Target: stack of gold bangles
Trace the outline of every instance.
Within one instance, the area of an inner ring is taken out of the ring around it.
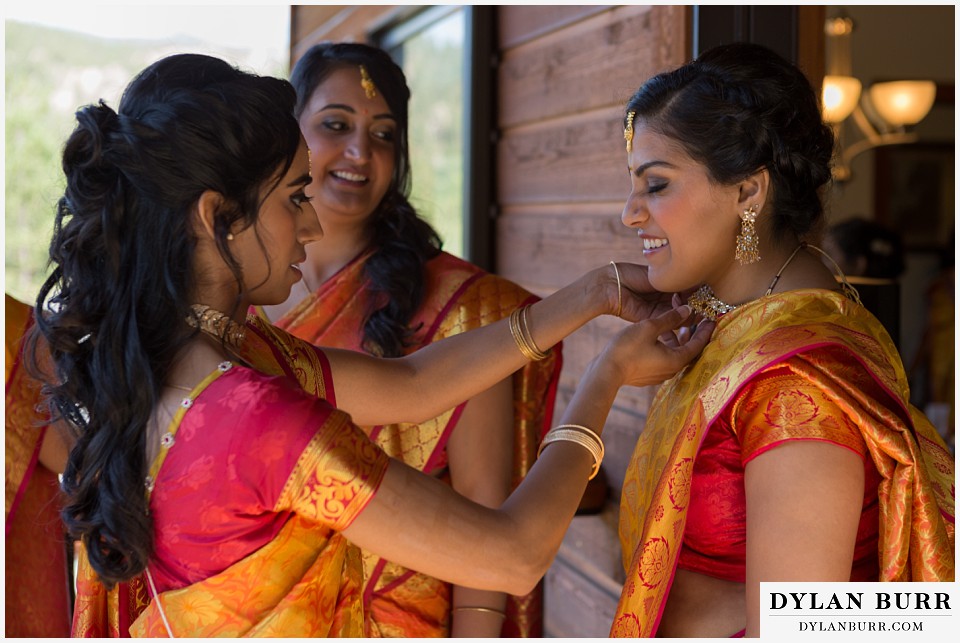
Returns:
[[[561,424],[549,431],[542,441],[538,451],[538,457],[546,446],[556,441],[569,441],[581,445],[589,451],[594,459],[594,466],[588,479],[592,479],[598,474],[604,455],[604,447],[599,435],[587,427],[574,424]]]
[[[541,350],[535,342],[529,329],[527,318],[527,311],[529,305],[516,308],[510,315],[509,322],[511,333],[521,353],[528,359],[534,361],[539,361],[545,359],[549,354]]]

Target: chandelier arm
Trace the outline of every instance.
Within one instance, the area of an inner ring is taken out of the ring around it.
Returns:
[[[877,135],[876,140],[868,139],[864,139],[856,142],[843,150],[842,157],[843,165],[848,167],[853,158],[866,151],[875,147],[900,144],[912,143],[917,141],[917,135],[913,133],[886,133],[888,134]]]
[[[852,114],[854,121],[857,126],[866,137],[870,141],[875,145],[882,145],[882,135],[874,126],[858,103]]]

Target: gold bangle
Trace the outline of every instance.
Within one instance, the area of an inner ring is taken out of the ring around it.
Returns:
[[[597,438],[583,433],[575,430],[558,428],[551,431],[552,436],[550,442],[560,440],[573,441],[583,446],[589,450],[594,457],[597,469],[604,458],[604,448],[602,442]]]
[[[597,445],[583,433],[576,431],[570,431],[563,430],[555,432],[551,431],[541,444],[540,453],[548,445],[560,441],[572,442],[585,448],[591,455],[594,461],[588,480],[592,479],[598,474],[602,458]]]
[[[517,307],[511,314],[509,318],[509,325],[511,334],[517,347],[524,357],[529,360],[534,360],[534,356],[531,355],[520,333],[519,326],[519,320],[521,309]]]
[[[560,425],[547,433],[540,445],[537,455],[540,456],[546,446],[557,441],[567,441],[575,443],[587,449],[594,459],[594,466],[588,479],[592,479],[598,474],[604,455],[603,443],[595,432],[578,425]]]
[[[500,616],[501,618],[505,618],[505,612],[494,608],[483,607],[477,606],[458,606],[453,608],[452,612],[463,611],[475,611],[494,614]]]
[[[520,318],[521,326],[521,331],[527,343],[531,350],[536,356],[537,361],[547,358],[547,353],[541,350],[536,343],[529,328],[528,313],[529,305],[523,307]]]
[[[553,428],[556,429],[573,429],[581,431],[592,437],[599,446],[600,458],[602,459],[605,452],[601,436],[586,426],[574,424],[561,424]]]
[[[523,306],[514,310],[511,314],[509,320],[509,324],[510,330],[516,345],[525,358],[532,361],[538,361],[543,359],[548,356],[538,348],[529,335],[529,330],[527,326],[525,313],[527,306]]]
[[[615,274],[618,290],[618,306],[615,315],[619,318],[622,312],[622,286],[621,279],[618,267],[616,262],[612,261],[609,263],[613,266]]]

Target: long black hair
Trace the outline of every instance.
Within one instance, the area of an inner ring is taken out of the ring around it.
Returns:
[[[225,243],[229,229],[254,225],[264,196],[291,166],[302,136],[292,113],[296,94],[287,81],[245,73],[218,59],[200,55],[172,55],[149,66],[131,81],[115,111],[102,101],[76,112],[77,126],[64,145],[62,163],[67,187],[57,206],[49,259],[55,268],[36,299],[36,332],[29,338],[34,372],[42,376],[40,346],[48,346],[53,366],[45,387],[53,416],[66,418],[75,430],[76,443],[69,456],[62,483],[65,499],[62,515],[71,536],[84,539],[92,566],[108,586],[142,572],[152,552],[153,536],[146,495],[146,430],[174,359],[195,332],[186,323],[197,278],[194,269],[195,238],[189,217],[201,193],[211,189],[224,197],[225,205],[216,215],[214,227],[218,247],[240,285],[240,267]]]
[[[768,48],[749,43],[732,43],[712,48],[694,60],[674,70],[656,75],[643,84],[626,105],[626,113],[635,112],[635,120],[678,142],[693,159],[705,165],[712,179],[721,184],[730,185],[764,168],[768,170],[772,186],[771,212],[774,238],[785,239],[792,233],[799,238],[821,231],[823,216],[823,188],[830,183],[834,138],[832,130],[822,120],[818,98],[809,81],[798,68]]]
[[[363,329],[363,346],[370,353],[390,357],[402,356],[417,329],[409,328],[410,320],[424,299],[425,263],[438,255],[442,241],[430,224],[421,218],[409,202],[410,184],[410,167],[408,147],[408,107],[410,92],[403,72],[387,53],[378,48],[358,43],[321,43],[310,48],[297,62],[291,75],[291,81],[297,93],[296,117],[298,121],[315,90],[332,72],[343,67],[363,65],[388,104],[397,124],[395,143],[395,168],[388,190],[369,220],[369,231],[374,251],[365,263],[364,272],[373,294]]]

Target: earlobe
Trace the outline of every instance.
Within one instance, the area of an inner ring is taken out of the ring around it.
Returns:
[[[212,190],[206,190],[200,196],[197,201],[195,208],[195,214],[198,225],[197,233],[204,235],[215,241],[216,237],[215,226],[216,216],[221,207],[223,202],[223,198],[221,194]]]
[[[763,168],[746,178],[740,183],[739,200],[738,206],[742,209],[746,209],[755,204],[760,205],[761,211],[766,201],[769,184],[769,173],[767,169]]]

